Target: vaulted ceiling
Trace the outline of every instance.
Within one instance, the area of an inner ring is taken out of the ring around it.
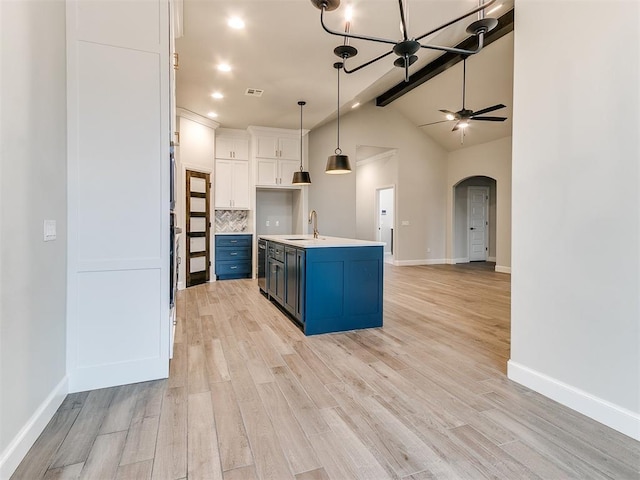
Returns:
[[[320,11],[308,0],[183,0],[183,35],[175,41],[181,64],[177,73],[177,106],[205,116],[214,111],[222,127],[243,129],[250,125],[299,129],[300,115],[298,100],[305,100],[303,127],[311,129],[335,117],[337,106],[337,75],[333,65],[338,59],[332,51],[342,39],[324,32],[320,24]],[[475,110],[499,103],[508,107],[491,114],[509,117],[505,123],[472,122],[462,144],[460,132],[451,132],[454,121],[420,128],[446,149],[453,150],[510,135],[513,69],[513,36],[511,32],[467,60],[466,107]],[[395,109],[417,125],[444,119],[440,109],[458,111],[462,106],[462,66],[460,62],[382,108]],[[348,4],[353,6],[352,32],[373,36],[400,39],[398,2],[393,0],[354,1],[342,3],[340,8],[325,15],[326,23],[336,30],[345,28],[342,12]],[[371,101],[394,86],[403,82],[403,70],[392,66],[394,54],[352,74],[341,73],[340,85],[341,115],[347,114],[354,103]],[[411,36],[417,36],[477,6],[475,0],[406,0],[408,31]],[[476,19],[475,15],[426,40],[430,43],[452,46],[464,39],[466,26]],[[389,50],[388,45],[358,40],[351,40],[360,53],[346,64],[352,67]],[[412,74],[441,55],[439,51],[420,49],[418,61],[410,68]],[[247,25],[243,30],[230,29],[226,21],[233,16],[242,17]],[[216,67],[223,61],[233,66],[231,72],[219,72]],[[247,88],[264,90],[261,97],[244,95]],[[510,0],[492,16],[502,15],[514,5]],[[221,92],[225,98],[215,99],[210,96],[215,92]]]

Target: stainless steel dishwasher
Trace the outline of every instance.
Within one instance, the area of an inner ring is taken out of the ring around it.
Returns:
[[[266,275],[267,269],[267,241],[263,239],[258,239],[258,251],[257,268],[258,272],[257,274],[258,284],[261,291],[266,294],[267,292],[267,279]]]

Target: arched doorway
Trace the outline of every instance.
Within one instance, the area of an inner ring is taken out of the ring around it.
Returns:
[[[487,176],[473,176],[464,179],[457,183],[453,188],[453,263],[464,263],[475,261],[495,262],[497,251],[497,183],[495,179]]]

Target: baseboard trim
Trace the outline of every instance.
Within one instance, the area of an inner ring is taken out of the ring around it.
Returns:
[[[632,438],[640,441],[640,413],[636,413],[597,397],[584,391],[550,377],[511,360],[509,360],[507,366],[507,374],[508,378],[597,421]]]
[[[469,263],[469,257],[463,257],[459,258],[447,259],[446,263],[451,264]]]
[[[0,479],[9,479],[29,450],[38,438],[64,400],[68,392],[68,378],[66,375],[40,405],[3,452],[0,455]]]
[[[496,257],[494,256],[488,256],[487,259],[488,262],[496,262]]]
[[[499,273],[502,273],[511,274],[511,267],[502,266],[500,265],[496,265],[495,267],[495,271]]]
[[[424,259],[420,260],[396,260],[392,263],[396,266],[411,266],[430,265],[434,265],[443,264],[447,263],[445,259]]]
[[[181,281],[180,280],[177,284],[177,288],[178,290],[182,290],[185,289],[184,283]]]

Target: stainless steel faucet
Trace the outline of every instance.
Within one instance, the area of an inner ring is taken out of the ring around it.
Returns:
[[[315,210],[311,210],[311,211],[309,215],[309,219],[308,224],[312,224],[313,221],[313,235],[314,239],[318,239],[319,233],[317,227],[317,213]]]

